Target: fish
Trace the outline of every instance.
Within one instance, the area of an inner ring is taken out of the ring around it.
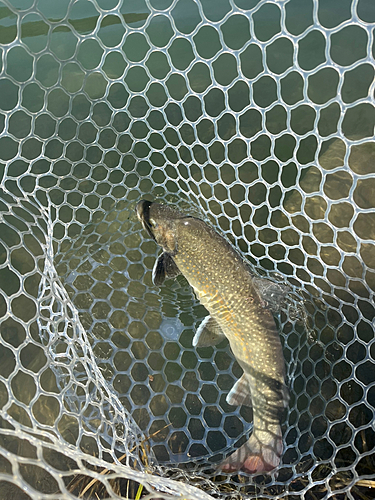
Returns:
[[[142,200],[136,206],[137,216],[148,235],[163,249],[155,263],[152,275],[154,284],[160,286],[166,278],[174,278],[181,274],[186,278],[201,303],[209,313],[198,328],[193,339],[193,347],[215,346],[227,337],[234,356],[243,370],[243,374],[230,391],[226,398],[227,404],[252,406],[253,414],[253,430],[248,441],[221,462],[217,468],[223,472],[243,471],[252,474],[267,474],[279,466],[283,452],[281,421],[289,400],[289,394],[285,380],[285,364],[280,338],[272,312],[266,306],[258,291],[255,280],[246,261],[228,241],[203,220],[184,213],[168,205]]]

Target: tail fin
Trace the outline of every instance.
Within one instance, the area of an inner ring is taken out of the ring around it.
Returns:
[[[268,473],[275,469],[279,464],[283,449],[281,430],[279,426],[274,433],[268,432],[259,432],[259,437],[257,432],[253,433],[248,441],[220,464],[219,467],[223,472],[232,472],[242,470],[248,473],[255,474]]]

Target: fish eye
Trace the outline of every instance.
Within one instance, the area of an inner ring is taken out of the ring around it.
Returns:
[[[151,219],[150,217],[149,221],[148,221],[151,227],[156,228],[158,226],[154,219]]]

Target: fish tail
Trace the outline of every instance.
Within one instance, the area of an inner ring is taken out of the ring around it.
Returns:
[[[268,431],[267,432],[261,431],[260,433],[254,432],[251,436],[249,440],[219,465],[219,469],[225,472],[232,472],[242,470],[251,474],[258,474],[271,472],[279,465],[283,450],[283,443],[280,425],[272,433]]]

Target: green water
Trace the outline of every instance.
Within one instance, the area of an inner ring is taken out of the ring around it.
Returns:
[[[154,435],[155,454],[162,460],[186,458],[187,450],[194,457],[216,454],[235,441],[251,419],[249,410],[229,407],[223,398],[241,372],[225,344],[216,349],[192,349],[192,337],[205,312],[182,277],[158,289],[151,284],[151,271],[158,251],[154,243],[146,239],[134,214],[134,204],[142,197],[157,198],[203,214],[230,236],[251,261],[266,270],[291,275],[297,265],[295,280],[304,283],[313,297],[321,289],[332,310],[310,307],[309,316],[321,344],[308,345],[304,328],[290,334],[288,321],[282,323],[287,363],[301,367],[294,383],[289,428],[300,418],[301,451],[307,453],[313,441],[306,431],[315,417],[316,437],[324,434],[327,419],[321,416],[325,402],[334,396],[337,386],[330,376],[331,365],[343,356],[343,346],[355,332],[364,343],[373,338],[364,321],[355,330],[342,324],[336,308],[338,300],[352,301],[351,293],[368,299],[357,257],[357,241],[347,229],[355,211],[347,200],[355,174],[373,174],[373,143],[355,146],[348,161],[350,169],[334,170],[344,165],[348,146],[337,134],[351,140],[373,138],[374,108],[370,103],[354,104],[367,95],[374,79],[373,63],[366,61],[368,34],[359,25],[337,28],[351,17],[350,0],[320,1],[317,16],[324,29],[338,28],[328,41],[317,26],[295,44],[283,33],[280,10],[276,3],[264,3],[254,14],[253,32],[243,10],[228,18],[229,1],[202,1],[203,13],[211,23],[225,19],[217,30],[209,22],[190,36],[202,18],[194,1],[178,2],[171,13],[180,35],[171,42],[174,28],[166,12],[172,3],[167,0],[153,0],[149,3],[159,11],[142,32],[152,13],[145,2],[126,2],[113,14],[114,2],[97,2],[106,12],[95,35],[99,14],[91,2],[78,3],[39,1],[37,12],[28,11],[32,2],[24,0],[0,6],[0,37],[3,71],[0,77],[0,130],[8,129],[0,139],[0,178],[8,165],[3,187],[16,198],[30,195],[45,204],[46,192],[53,205],[55,266],[89,336],[97,363],[106,380],[145,433]],[[46,241],[46,227],[40,212],[25,203],[24,211],[8,216],[1,229],[0,264],[9,254],[11,266],[0,269],[0,286],[6,297],[18,292],[23,275],[26,293],[36,298],[44,259],[41,247]],[[291,0],[285,4],[285,25],[290,34],[298,36],[314,25],[313,3],[308,0]],[[40,385],[51,393],[59,391],[54,372],[43,369],[47,362],[41,346],[22,349],[21,364],[35,374],[44,373]],[[35,378],[20,374],[13,378],[12,389],[17,400],[28,405],[36,392]],[[8,319],[1,324],[2,340],[18,348],[27,336],[21,323]],[[12,302],[12,312],[25,323],[35,318],[35,303],[26,295]],[[374,187],[370,180],[357,182],[354,198],[358,207],[371,210]],[[54,399],[40,400],[33,410],[42,423],[53,423],[59,411]],[[375,221],[366,213],[354,229],[358,237],[375,239]],[[366,26],[375,21],[373,3],[359,0],[357,14]],[[2,376],[9,377],[16,363],[10,346],[2,350]],[[357,384],[341,390],[346,402],[360,400],[362,388]],[[64,438],[75,445],[76,421],[60,424]],[[343,380],[351,366],[342,361],[332,378]],[[322,439],[315,456],[329,460],[329,445]],[[335,269],[340,263],[341,250],[352,253],[342,272]],[[341,419],[342,407],[329,406],[328,419]],[[234,0],[239,9],[256,7],[260,1]],[[15,404],[12,415],[24,424],[29,417]],[[374,270],[373,256],[366,246],[361,255],[368,266]],[[19,43],[9,46],[17,37],[15,11],[21,13]],[[332,291],[331,285],[345,287],[347,275],[351,278],[348,291]],[[341,121],[340,95],[344,104],[352,104]],[[32,337],[39,343],[36,321],[29,326]],[[318,359],[317,378],[310,378],[312,362]],[[326,222],[321,222],[327,207],[326,198],[333,201]],[[361,310],[367,319],[371,317],[371,308],[366,301]],[[358,320],[354,311],[344,312],[352,325]],[[5,316],[6,300],[0,299],[0,315]],[[292,446],[296,438],[291,429],[286,442]],[[361,359],[360,347],[352,352],[352,360]],[[326,176],[321,194],[322,170],[333,171]],[[374,287],[373,272],[366,277],[369,287]],[[315,397],[318,385],[326,401]],[[330,224],[340,230],[335,241]],[[24,250],[19,247],[19,234],[23,234]],[[263,52],[254,38],[267,44]],[[204,435],[202,416],[210,434]],[[17,203],[6,195],[4,203]],[[285,460],[294,463],[291,451]],[[222,47],[230,49],[216,57]],[[303,208],[310,221],[299,213]],[[282,205],[289,217],[276,207]],[[6,399],[5,385],[0,397]],[[32,235],[26,223],[33,225]]]

